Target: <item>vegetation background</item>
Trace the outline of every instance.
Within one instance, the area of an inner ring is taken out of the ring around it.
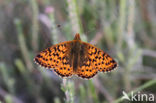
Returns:
[[[0,0],[0,99],[1,103],[76,103],[126,103],[129,101],[121,99],[123,89],[127,94],[132,91],[150,94],[151,93],[156,97],[156,0]],[[53,71],[46,70],[37,66],[33,60],[37,53],[46,48],[52,45],[63,41],[72,40],[76,32],[80,33],[82,40],[93,44],[102,49],[115,58],[119,65],[119,66],[115,71],[106,74],[100,73],[91,80],[85,80],[75,77],[64,80],[53,73]],[[138,103],[146,103],[145,99],[144,101]]]

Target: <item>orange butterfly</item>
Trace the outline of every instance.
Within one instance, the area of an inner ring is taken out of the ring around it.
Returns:
[[[100,49],[88,43],[81,41],[80,36],[79,34],[76,34],[74,40],[70,41],[63,42],[52,46],[40,52],[35,58],[35,62],[43,67],[50,68],[48,69],[53,69],[59,76],[64,77],[69,77],[73,75],[76,75],[80,77],[89,79],[96,75],[99,71],[102,72],[108,72],[112,70],[116,67],[117,67],[117,64],[113,58],[111,57],[106,53]]]

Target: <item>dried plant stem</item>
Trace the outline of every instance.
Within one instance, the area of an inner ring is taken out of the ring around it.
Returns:
[[[58,43],[58,31],[56,25],[55,21],[56,23],[55,17],[54,13],[55,15],[54,11],[55,13],[55,9],[52,7],[48,7],[46,11],[48,14],[50,21],[51,25],[50,23],[51,27],[50,25],[51,37],[52,43],[54,44]]]
[[[125,65],[125,69],[126,68],[124,75],[123,73],[124,77],[124,81],[123,79],[125,87],[125,88],[127,91],[131,90],[131,82],[129,76],[130,78],[131,71],[130,69],[132,68],[136,61],[137,60],[138,60],[136,57],[141,56],[139,55],[141,53],[137,51],[135,46],[134,38],[134,34],[133,30],[134,18],[133,20],[134,16],[134,7],[135,3],[134,5],[134,0],[128,0],[129,3],[128,8],[129,8],[128,11],[128,21],[127,28],[127,32],[126,34],[128,35],[125,35],[127,39],[126,41],[129,49],[129,55],[130,55],[128,60],[128,64]],[[136,53],[138,53],[138,55],[137,55],[136,56],[134,60],[133,55],[134,51],[136,51]]]
[[[23,101],[13,95],[12,95],[8,93],[0,87],[0,95],[3,99],[4,97],[6,102],[4,103],[25,103]],[[1,103],[1,102],[0,101],[0,103]]]
[[[134,24],[135,20],[134,22],[135,10],[135,1],[133,0],[128,0],[129,2],[128,11],[129,9],[128,14],[128,19],[127,32],[127,36],[126,34],[127,38],[127,43],[130,49],[134,48],[135,45],[134,38],[135,37],[133,28],[134,26]]]
[[[69,101],[70,100],[69,95],[69,91],[65,91],[66,101]],[[63,79],[63,84],[64,88],[65,88],[67,84],[67,80],[65,79]]]
[[[33,65],[30,59],[29,51],[28,51],[25,40],[24,35],[22,31],[21,21],[18,19],[17,19],[14,21],[17,29],[18,36],[18,40],[21,52],[27,67],[31,72],[33,68]]]
[[[67,102],[65,103],[74,103],[74,93],[75,95],[74,90],[74,83],[71,81],[69,81],[65,79],[63,79],[62,88],[62,89],[64,92],[66,97],[65,101]]]
[[[99,78],[94,78],[93,81],[96,88],[100,90],[98,91],[101,92],[105,97],[109,103],[113,103],[114,98],[113,100],[113,98],[109,93],[102,85],[98,79]]]
[[[134,90],[133,89],[133,93],[135,93],[139,91],[143,91],[142,90],[149,87],[153,85],[156,85],[156,80],[151,80],[147,82],[141,86]],[[120,97],[120,98],[114,101],[113,103],[120,103],[122,101],[122,97]],[[129,91],[128,96],[130,96],[131,92],[130,93]]]
[[[3,80],[6,85],[6,87],[11,94],[14,94],[15,92],[14,87],[15,89],[14,85],[15,87],[15,79],[11,78],[9,74],[8,73],[8,69],[5,63],[0,63],[0,72],[3,78]]]
[[[77,33],[83,34],[82,26],[80,20],[79,15],[78,8],[76,0],[67,0],[68,8],[69,18],[72,30],[74,36],[76,32]],[[83,35],[81,35],[82,39],[85,41],[87,41],[87,38]]]
[[[117,43],[118,47],[118,50],[121,50],[121,48],[123,41],[123,36],[125,24],[126,18],[126,13],[125,15],[126,11],[126,0],[120,0],[120,10],[119,8],[120,14],[119,13],[120,17],[119,15],[118,26],[118,39]]]
[[[38,13],[39,15],[38,11],[39,13],[38,8],[37,1],[35,0],[30,0],[30,4],[32,7],[32,15],[33,13],[32,18],[32,47],[34,50],[35,51],[39,50],[38,49],[38,28],[39,30],[38,24],[39,26],[38,21]]]

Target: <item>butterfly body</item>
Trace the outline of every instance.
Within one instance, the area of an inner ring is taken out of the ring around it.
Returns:
[[[80,65],[80,61],[81,57],[82,57],[86,54],[83,52],[85,52],[84,48],[85,49],[83,44],[81,40],[80,39],[79,35],[77,35],[76,37],[75,35],[75,39],[71,42],[70,46],[71,44],[70,56],[71,54],[72,64],[71,62],[74,72],[78,71],[77,70],[79,65]]]
[[[72,58],[71,56],[72,61],[71,59],[72,63],[72,66],[75,73],[77,69],[79,64],[80,58],[79,60],[80,54],[81,53],[79,53],[81,49],[81,45],[79,41],[77,40],[75,40],[75,42],[74,40],[72,44],[71,42],[71,51],[70,51]]]
[[[113,58],[112,58],[107,54],[100,49],[88,43],[81,41],[79,34],[76,34],[74,40],[60,43],[52,46],[39,53],[35,58],[35,61],[42,66],[45,67],[52,69],[60,76],[63,77],[68,77],[73,75],[77,75],[80,77],[89,79],[96,75],[99,71],[102,72],[107,72],[113,70],[117,65]]]

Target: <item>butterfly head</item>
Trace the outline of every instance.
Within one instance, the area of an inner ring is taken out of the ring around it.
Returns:
[[[80,37],[79,33],[76,33],[75,38],[74,36],[74,40],[81,40]]]

